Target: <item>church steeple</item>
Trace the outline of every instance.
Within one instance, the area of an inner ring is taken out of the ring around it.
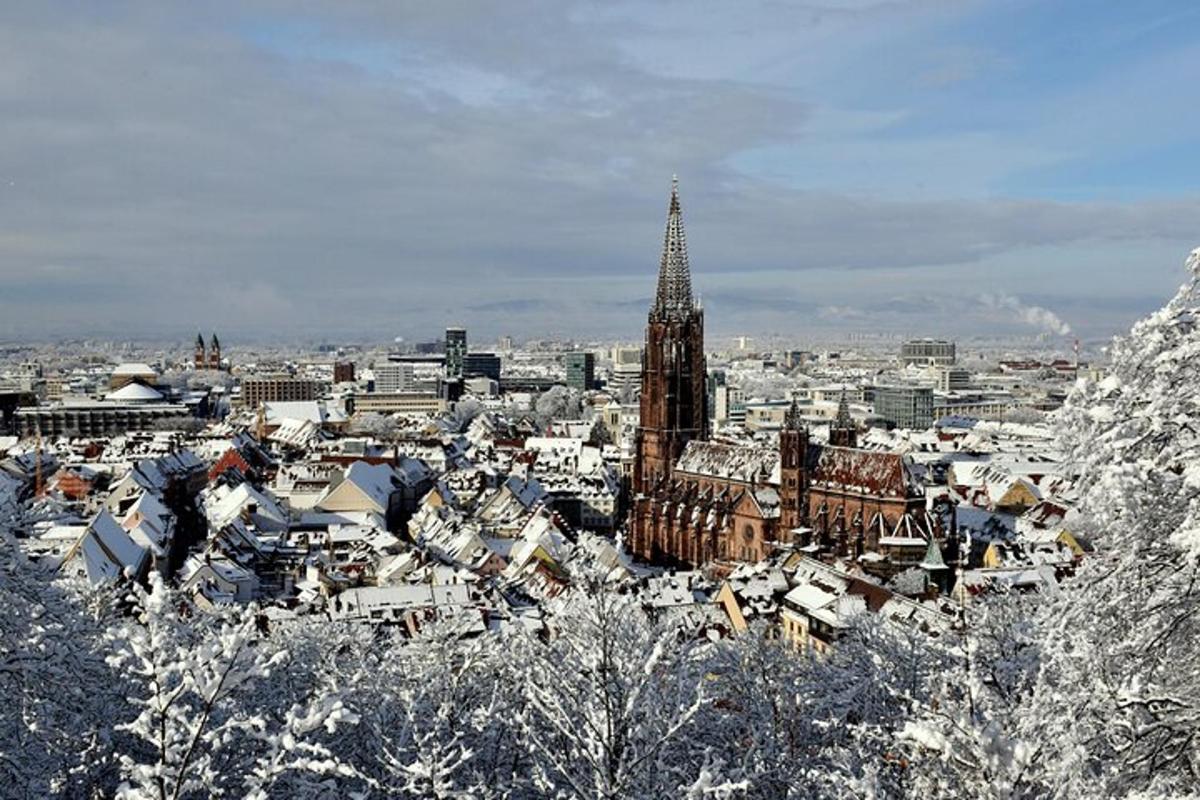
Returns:
[[[843,387],[840,398],[836,418],[836,426],[843,429],[852,428],[853,423],[850,415],[847,394]]]
[[[656,296],[651,314],[669,318],[680,318],[688,315],[696,309],[693,299],[685,235],[678,191],[678,178],[673,176],[671,194],[659,272]]]
[[[784,428],[790,431],[799,431],[806,427],[804,423],[797,397],[793,395],[791,403],[788,409],[785,413]]]
[[[834,421],[831,425],[829,439],[831,445],[852,448],[857,447],[857,428],[850,414],[848,400],[846,392],[843,388],[839,402],[837,413]]]
[[[207,356],[205,343],[202,334],[198,333],[194,351],[193,364],[195,370],[202,370],[207,368]]]

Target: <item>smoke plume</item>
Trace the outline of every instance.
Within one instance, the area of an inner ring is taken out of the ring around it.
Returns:
[[[1044,332],[1062,336],[1071,334],[1071,327],[1051,310],[1035,305],[1027,305],[1014,296],[1000,293],[985,293],[979,296],[979,300],[984,307],[995,311],[1012,312],[1023,322]]]

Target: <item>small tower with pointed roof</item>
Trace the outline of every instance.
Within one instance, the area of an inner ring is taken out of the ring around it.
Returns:
[[[808,517],[806,506],[808,491],[809,431],[801,413],[797,398],[793,396],[791,404],[785,415],[784,425],[780,432],[780,536],[787,540],[793,530],[806,524]]]
[[[850,415],[848,399],[844,387],[842,390],[836,417],[830,428],[829,441],[831,445],[850,448],[857,448],[857,428]]]
[[[208,369],[217,370],[221,370],[221,347],[215,331],[211,336],[208,355]]]
[[[205,343],[202,334],[198,333],[194,353],[194,358],[193,365],[195,370],[202,370],[207,368],[207,359]]]

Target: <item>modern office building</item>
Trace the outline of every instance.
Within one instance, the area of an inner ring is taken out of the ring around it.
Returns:
[[[501,359],[496,353],[467,353],[463,355],[459,375],[464,378],[485,377],[499,382],[501,374]],[[449,355],[447,355],[447,364],[449,373]]]
[[[582,391],[586,391],[595,387],[595,353],[578,351],[565,354],[566,385],[570,388]]]
[[[734,424],[743,424],[746,419],[747,410],[744,395],[741,389],[723,384],[714,387],[713,400],[714,420],[717,425]]]
[[[379,393],[397,393],[412,392],[416,390],[415,369],[413,363],[395,362],[389,362],[375,365],[374,370],[374,392]]]
[[[959,392],[970,388],[971,374],[969,370],[959,367],[938,367],[937,374],[937,390],[943,392]]]
[[[933,389],[928,386],[876,386],[874,393],[874,413],[888,422],[890,426],[915,430],[925,430],[933,424]]]
[[[904,365],[930,365],[945,366],[954,364],[956,360],[956,346],[954,342],[950,341],[930,339],[916,339],[903,342],[901,348],[901,360]]]
[[[322,383],[316,380],[279,375],[280,376],[258,376],[244,378],[241,383],[240,405],[256,408],[259,404],[269,402],[310,401],[318,399],[322,392]]]
[[[334,383],[355,382],[355,365],[351,362],[335,362],[333,366],[334,379]]]
[[[374,393],[356,395],[353,400],[353,412],[357,414],[368,413],[393,414],[433,414],[445,412],[449,406],[448,400],[433,394],[415,393]]]
[[[627,388],[637,389],[641,382],[641,367],[642,353],[641,348],[635,347],[615,347],[612,351],[612,367],[605,389],[618,394]]]
[[[467,332],[465,328],[457,327],[450,327],[445,330],[445,357],[446,373],[448,377],[463,377],[464,359],[467,353]]]

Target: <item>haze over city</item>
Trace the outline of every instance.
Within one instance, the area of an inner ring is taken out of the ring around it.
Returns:
[[[667,187],[677,173],[685,194],[695,288],[709,312],[710,334],[811,334],[865,330],[925,335],[1110,335],[1159,305],[1174,291],[1200,208],[1194,80],[1200,69],[1196,6],[1187,3],[863,2],[820,3],[539,3],[501,10],[473,3],[12,3],[0,10],[0,336],[17,339],[70,336],[179,338],[212,326],[246,341],[293,336],[419,337],[467,321],[481,336],[516,332],[639,339],[655,270]]]

